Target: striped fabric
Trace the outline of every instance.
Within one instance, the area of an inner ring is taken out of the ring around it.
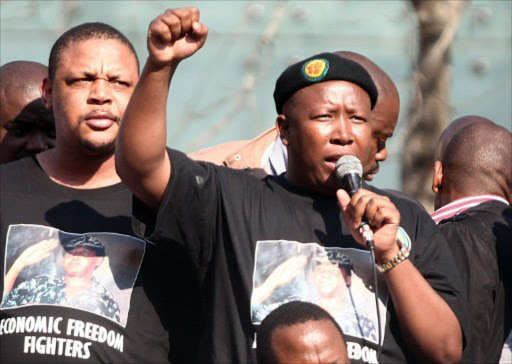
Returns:
[[[431,214],[431,216],[437,225],[441,221],[452,217],[470,208],[491,200],[499,201],[509,205],[508,201],[504,198],[500,196],[496,195],[481,195],[477,196],[473,196],[461,198],[454,201],[442,207]]]

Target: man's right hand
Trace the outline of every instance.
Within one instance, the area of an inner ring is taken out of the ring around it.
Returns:
[[[208,32],[208,28],[206,25],[199,23],[200,14],[199,9],[191,7],[192,8],[168,9],[152,21],[149,26],[147,37],[147,45],[149,53],[149,61],[157,68],[162,68],[173,63],[177,64],[182,60],[192,55],[203,46],[206,40]]]
[[[54,239],[48,239],[42,241],[27,248],[16,260],[15,264],[19,264],[20,268],[23,269],[24,267],[36,264],[50,256],[53,250],[57,248],[60,245],[58,240]]]

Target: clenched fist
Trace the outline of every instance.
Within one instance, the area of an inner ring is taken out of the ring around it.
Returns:
[[[199,23],[200,16],[199,9],[191,7],[192,8],[169,9],[160,15],[151,22],[148,29],[147,41],[147,45],[149,53],[149,60],[155,67],[160,68],[180,61],[192,55],[203,46],[206,40],[208,32],[208,28],[206,25]]]

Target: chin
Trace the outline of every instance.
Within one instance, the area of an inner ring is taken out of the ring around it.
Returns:
[[[103,142],[98,142],[87,140],[82,140],[80,144],[86,149],[90,152],[91,152],[98,155],[105,156],[111,155],[114,153],[115,149],[115,140]]]

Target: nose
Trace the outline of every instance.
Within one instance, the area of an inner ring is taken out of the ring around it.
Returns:
[[[333,122],[334,127],[332,132],[330,141],[332,144],[343,145],[349,145],[354,142],[352,125],[346,116],[341,116],[336,118]]]
[[[99,105],[108,104],[112,102],[111,86],[109,81],[104,79],[97,79],[92,83],[89,98],[89,103]]]

